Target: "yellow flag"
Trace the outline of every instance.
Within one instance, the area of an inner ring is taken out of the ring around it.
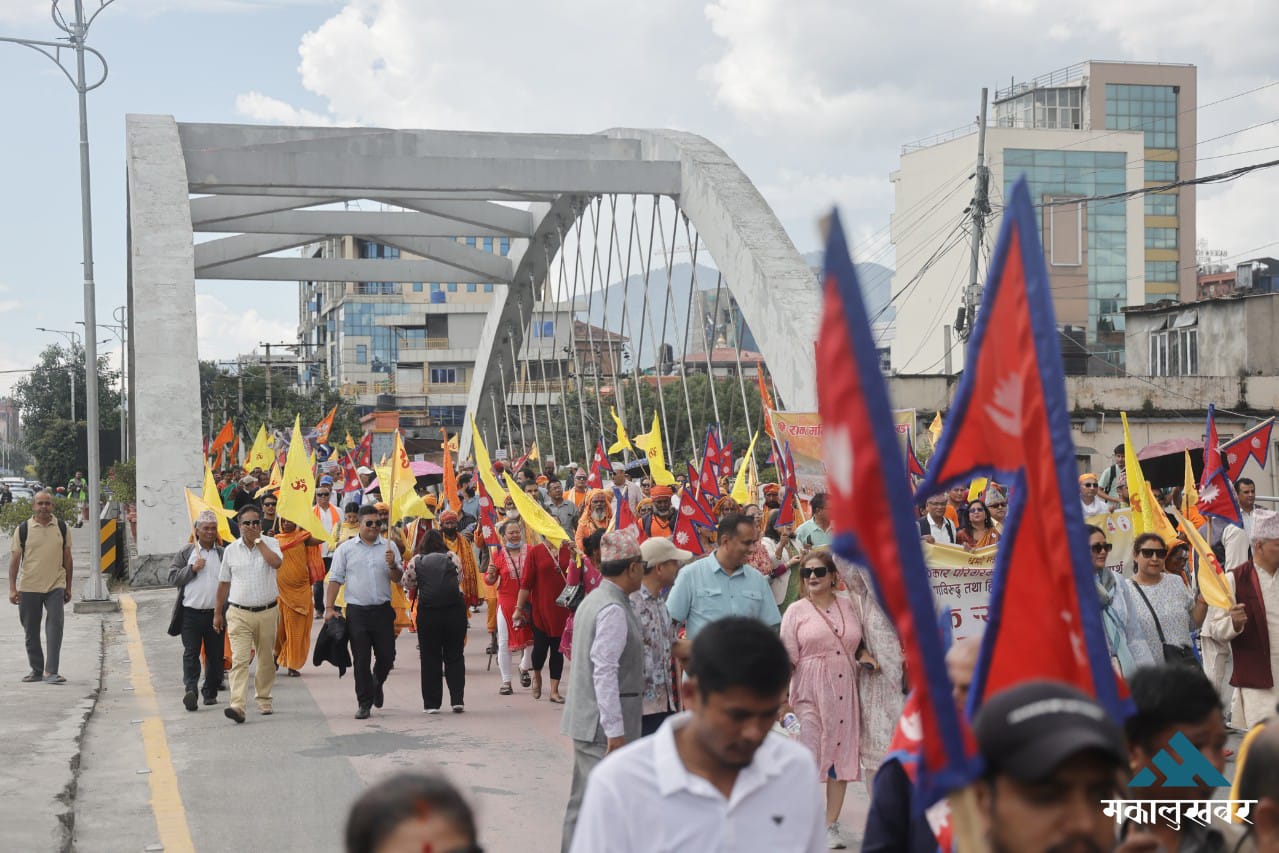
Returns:
[[[504,504],[506,497],[505,491],[493,473],[491,459],[472,416],[471,420],[473,445],[477,471],[496,508]]]
[[[751,441],[746,454],[739,469],[730,495],[738,504],[744,507],[753,500],[747,479],[755,444],[758,437],[757,431]]]
[[[301,529],[308,531],[314,538],[332,543],[332,534],[325,529],[322,523],[312,510],[315,490],[314,473],[310,467],[307,452],[300,428],[300,419],[296,418],[283,472],[278,501],[277,512],[280,518],[291,521]]]
[[[987,478],[976,478],[970,482],[967,498],[969,502],[983,498],[985,492],[989,481]]]
[[[235,539],[231,532],[227,519],[235,517],[234,510],[225,509],[212,472],[206,459],[204,465],[204,476],[201,500],[218,515],[218,528],[219,536],[225,541],[229,542]]]
[[[254,495],[255,499],[261,497],[268,492],[279,489],[281,482],[281,472],[277,461],[271,464],[269,480],[267,485],[257,490]]]
[[[267,471],[275,459],[269,445],[267,432],[264,425],[260,425],[254,441],[245,464],[246,469],[251,471],[257,468]]]
[[[526,457],[526,461],[537,461],[539,458],[539,452],[537,443],[535,440],[532,444]]]
[[[390,485],[384,492],[384,497],[390,505],[390,523],[394,524],[405,518],[417,517],[431,519],[435,517],[416,492],[416,479],[400,434],[396,431],[390,469]]]
[[[1162,538],[1166,546],[1171,547],[1178,538],[1176,530],[1169,521],[1167,515],[1155,496],[1152,488],[1148,481],[1143,481],[1144,490],[1143,511],[1146,507],[1150,508],[1149,517],[1143,520],[1148,526],[1145,532],[1154,532]]]
[[[189,517],[193,526],[199,514],[206,510],[212,511],[217,517],[220,538],[224,541],[233,541],[234,537],[230,533],[229,526],[226,520],[226,513],[231,511],[224,510],[220,504],[210,505],[188,488],[184,488]]]
[[[1223,575],[1219,573],[1220,566],[1206,541],[1191,522],[1182,513],[1176,512],[1180,528],[1198,557],[1197,582],[1200,592],[1209,605],[1227,610],[1235,604],[1231,597],[1229,587]]]
[[[930,435],[932,440],[932,444],[935,449],[942,433],[943,425],[942,414],[938,411],[935,416],[928,429]]]
[[[348,431],[345,435],[345,446],[348,450],[355,447],[356,443]]]
[[[636,436],[633,441],[634,446],[644,451],[646,455],[649,467],[649,474],[654,484],[669,486],[675,484],[675,479],[666,466],[662,444],[659,414],[654,410],[652,427],[649,433]]]
[[[622,422],[618,416],[614,407],[610,406],[610,414],[614,422],[617,436],[617,440],[608,448],[607,453],[610,455],[621,451],[633,449],[632,443]],[[639,438],[637,435],[637,442]]]
[[[562,526],[538,503],[529,498],[512,478],[509,473],[504,472],[504,480],[520,517],[528,528],[542,536],[552,547],[557,547],[569,538]]]
[[[1184,468],[1184,479],[1182,499],[1182,513],[1190,523],[1196,527],[1200,527],[1206,522],[1206,518],[1198,511],[1197,504],[1199,499],[1191,459],[1187,450],[1185,451]]]
[[[1125,455],[1125,469],[1128,482],[1134,536],[1150,531],[1156,532],[1154,514],[1159,511],[1157,507],[1152,507],[1153,499],[1147,499],[1148,490],[1143,473],[1132,442],[1126,412],[1120,412],[1123,426]]]

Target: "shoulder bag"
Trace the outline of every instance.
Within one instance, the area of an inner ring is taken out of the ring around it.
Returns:
[[[1158,617],[1148,598],[1142,589],[1140,584],[1133,580],[1132,582],[1152,616],[1154,620],[1159,639],[1161,643],[1165,663],[1178,665],[1198,667],[1198,661],[1195,656],[1193,650],[1189,647],[1167,643]]]

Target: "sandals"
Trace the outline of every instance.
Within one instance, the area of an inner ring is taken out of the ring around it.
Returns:
[[[532,675],[532,694],[534,699],[540,699],[542,694],[542,680],[540,672],[534,672]]]
[[[558,695],[549,695],[549,702],[557,704],[565,704],[565,700],[562,696]]]
[[[520,682],[523,688],[528,688],[531,684],[531,674],[529,670],[520,669]]]
[[[505,682],[500,686],[499,691],[499,695],[513,695],[513,688],[509,682]]]

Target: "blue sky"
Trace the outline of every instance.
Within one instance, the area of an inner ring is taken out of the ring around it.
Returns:
[[[89,98],[93,162],[99,319],[124,302],[125,223],[123,133],[126,112],[173,114],[179,121],[323,123],[489,130],[587,132],[617,125],[679,128],[701,133],[722,146],[755,181],[802,252],[818,248],[816,218],[833,203],[841,204],[858,259],[892,263],[887,225],[892,206],[891,174],[902,143],[966,124],[975,112],[978,90],[1092,58],[1189,62],[1198,65],[1200,105],[1262,86],[1262,90],[1200,111],[1199,138],[1225,137],[1201,148],[1200,174],[1273,158],[1279,147],[1279,85],[1269,46],[1279,40],[1279,19],[1266,4],[1204,4],[1195,0],[1080,0],[1064,3],[1045,0],[904,0],[889,7],[836,0],[654,0],[639,4],[606,4],[591,0],[547,0],[534,4],[476,0],[119,0],[96,21],[90,40],[111,61],[111,78]],[[0,370],[27,367],[51,337],[33,327],[71,328],[81,317],[78,166],[74,91],[46,59],[18,47],[0,45],[0,90],[6,122],[0,141],[3,251],[0,256]],[[201,356],[228,358],[262,340],[293,337],[297,295],[290,284],[198,284]],[[1265,172],[1200,194],[1199,235],[1234,255],[1279,239],[1272,224],[1259,215],[1279,189],[1277,177]],[[0,34],[54,38],[45,0],[0,0]],[[14,378],[0,373],[1,392]]]

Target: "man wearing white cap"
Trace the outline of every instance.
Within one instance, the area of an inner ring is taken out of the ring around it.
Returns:
[[[360,466],[356,471],[361,487],[359,491],[347,497],[347,501],[357,501],[364,505],[371,505],[377,502],[377,498],[368,490],[368,486],[375,476],[375,471],[367,466]]]
[[[1205,634],[1216,640],[1230,643],[1234,667],[1230,682],[1235,689],[1231,713],[1231,727],[1245,731],[1274,715],[1279,692],[1276,687],[1279,682],[1279,514],[1257,510],[1253,512],[1252,540],[1252,559],[1230,569],[1226,576],[1235,605],[1228,610],[1211,607],[1204,625]]]
[[[633,526],[607,532],[602,538],[600,569],[602,583],[584,598],[575,613],[569,689],[560,731],[573,739],[574,759],[571,789],[563,827],[562,851],[570,848],[588,776],[607,754],[641,737],[642,697],[645,681],[643,632],[628,597],[641,588],[644,568],[637,528]]]
[[[645,737],[655,733],[665,719],[679,710],[677,702],[678,688],[672,677],[672,648],[677,644],[688,645],[686,640],[675,640],[672,621],[662,596],[662,590],[671,587],[681,566],[692,558],[692,552],[677,548],[670,539],[659,536],[646,539],[639,549],[645,566],[641,588],[629,595],[643,632],[644,654],[644,687],[641,732]]]
[[[211,705],[217,704],[217,692],[222,680],[224,643],[222,634],[214,629],[214,617],[223,548],[218,538],[217,519],[212,510],[203,510],[194,521],[195,542],[186,545],[176,553],[170,566],[169,581],[179,590],[169,630],[171,635],[176,627],[183,643],[184,707],[189,711],[197,711],[201,648],[205,654],[204,704]]]
[[[629,480],[625,466],[620,463],[613,463],[612,487],[608,491],[615,493],[619,488],[628,502],[634,514],[639,503],[644,497],[640,485]]]

